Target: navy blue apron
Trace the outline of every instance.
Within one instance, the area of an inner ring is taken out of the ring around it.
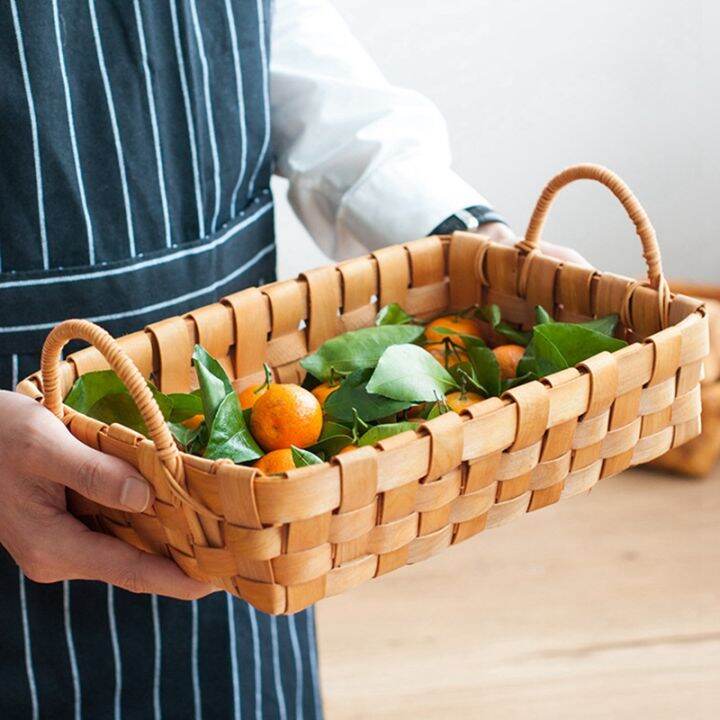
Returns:
[[[212,302],[229,293],[274,279],[273,205],[269,187],[271,165],[268,68],[270,0],[49,0],[45,2],[10,0],[0,4],[0,302],[0,387],[8,388],[38,367],[38,353],[48,329],[66,317],[89,317],[117,335]],[[128,593],[103,584],[77,581],[42,586],[25,579],[10,556],[0,548],[0,718],[14,718],[156,718],[283,718],[321,717],[313,610],[287,618],[271,618],[220,592],[194,603]]]

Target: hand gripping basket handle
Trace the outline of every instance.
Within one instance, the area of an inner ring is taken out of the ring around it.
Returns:
[[[667,326],[670,300],[670,290],[663,273],[660,252],[655,231],[646,212],[625,182],[612,171],[600,165],[587,163],[568,167],[551,179],[544,188],[532,214],[524,239],[518,242],[518,247],[528,253],[539,251],[539,239],[551,205],[560,190],[572,182],[583,179],[594,180],[606,186],[622,204],[634,224],[643,247],[643,255],[647,264],[649,285],[658,291],[658,303],[662,327]]]
[[[72,339],[84,340],[97,348],[126,386],[146,425],[149,435],[155,446],[170,486],[175,493],[193,507],[199,505],[184,489],[184,467],[180,455],[160,409],[151,392],[145,379],[131,359],[109,333],[100,327],[86,320],[71,319],[58,324],[49,334],[42,349],[41,362],[42,381],[45,407],[62,420],[63,412],[59,367],[62,349]]]

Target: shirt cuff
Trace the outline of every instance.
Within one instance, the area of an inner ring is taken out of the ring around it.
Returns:
[[[424,237],[460,208],[482,207],[491,211],[488,201],[444,164],[439,164],[435,158],[421,157],[414,154],[404,157],[389,159],[360,181],[344,198],[337,217],[335,232],[336,242],[336,256],[342,258],[357,254],[358,243],[371,250]]]

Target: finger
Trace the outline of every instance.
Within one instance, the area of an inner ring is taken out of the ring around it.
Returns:
[[[186,600],[193,600],[217,591],[217,588],[189,577],[170,559],[143,552],[118,539],[91,531],[70,515],[63,515],[54,528],[53,543],[58,560],[69,579],[99,580],[136,593],[151,593]]]
[[[35,434],[36,441],[41,447],[29,460],[33,472],[41,477],[61,484],[104,506],[138,512],[145,510],[152,502],[153,494],[150,486],[133,466],[115,457],[99,452],[77,440],[58,420],[39,405],[30,432]]]

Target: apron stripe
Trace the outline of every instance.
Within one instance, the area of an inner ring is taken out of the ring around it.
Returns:
[[[162,720],[162,712],[160,700],[161,666],[162,666],[162,642],[157,594],[151,596],[151,607],[153,628],[154,646],[153,681],[153,702],[154,716],[155,720]]]
[[[307,638],[309,650],[312,681],[311,686],[312,686],[313,702],[316,717],[321,718],[322,712],[321,701],[319,695],[319,676],[316,639],[315,634],[315,613],[314,606],[308,609],[305,615],[307,634]]]
[[[34,158],[39,228],[40,233],[43,270],[49,269],[49,256],[45,218],[43,182],[39,148],[39,144],[36,113],[34,100],[30,82],[21,27],[19,19],[16,0],[11,0],[11,6],[13,22],[26,97],[28,106]],[[0,255],[0,273],[2,270],[2,264]]]
[[[194,31],[202,70],[203,88],[213,166],[213,174],[215,194],[215,201],[214,210],[211,222],[211,234],[216,231],[220,207],[221,191],[219,161],[210,89],[208,62],[198,18],[195,0],[190,0],[190,6]]]
[[[121,274],[136,272],[168,263],[178,261],[188,256],[206,253],[216,249],[230,240],[241,230],[251,225],[261,216],[268,212],[272,207],[272,202],[266,202],[241,222],[234,224],[218,238],[200,243],[194,243],[168,254],[164,253],[155,257],[114,268],[104,265],[102,269],[72,274],[70,270],[66,269],[60,274],[48,275],[22,280],[0,281],[0,291],[11,288],[49,285],[63,283],[84,282],[90,280],[103,279]]]
[[[257,614],[255,608],[248,604],[247,606],[250,619],[253,651],[254,680],[255,696],[255,716],[256,720],[263,720],[262,697],[262,667],[261,658],[259,650],[259,632],[257,618]]]
[[[13,283],[0,284],[0,354],[5,350],[31,351],[41,345],[48,330],[65,317],[83,317],[96,322],[107,323],[106,329],[113,334],[121,334],[129,318],[135,318],[134,325],[141,327],[171,314],[182,314],[205,302],[210,302],[237,288],[241,276],[245,286],[273,273],[275,246],[264,242],[264,232],[272,232],[273,220],[269,201],[264,211],[258,211],[255,223],[246,226],[238,233],[235,228],[228,232],[230,238],[207,258],[202,243],[194,251],[182,251],[183,260],[149,263],[144,272],[125,272],[126,268],[115,268],[116,272],[100,275],[85,283],[86,294],[69,293],[63,277],[57,284],[44,283],[43,303],[36,303],[37,291],[33,286],[7,287]],[[9,324],[10,319],[20,316],[30,322],[21,325]],[[54,315],[62,307],[62,316]]]
[[[200,184],[200,177],[198,165],[198,156],[194,123],[190,100],[184,57],[181,45],[178,22],[176,0],[171,0],[170,7],[176,57],[177,61],[189,138],[194,188],[198,219],[198,233],[200,237],[205,237],[205,226],[203,202]]]
[[[287,621],[296,672],[295,677],[295,698],[296,720],[303,720],[303,683],[304,671],[300,646],[294,614],[287,617]]]
[[[278,640],[277,618],[274,616],[270,616],[271,645],[272,651],[273,668],[274,682],[280,720],[287,720],[286,704],[284,694],[280,663]]]
[[[70,595],[70,584],[66,579],[63,583],[63,613],[66,643],[72,678],[74,705],[74,716],[75,720],[80,720],[81,716],[82,703],[81,686],[74,640],[72,626]]]
[[[122,665],[117,628],[117,623],[115,609],[114,595],[115,589],[113,585],[107,585],[107,605],[109,626],[111,638],[111,644],[113,653],[114,671],[113,712],[114,720],[120,720],[121,716],[122,680]]]
[[[103,49],[98,26],[95,4],[95,0],[88,0],[93,34],[97,57],[107,103],[119,169],[126,220],[128,239],[128,248],[130,257],[135,257],[136,253],[134,231],[124,156],[110,82],[107,71]]]
[[[166,192],[162,154],[152,82],[150,70],[142,16],[138,0],[134,0],[134,8],[138,37],[140,44],[147,99],[151,124],[155,155],[165,234],[165,243],[168,248],[172,246],[172,238],[170,224],[169,211]]]
[[[232,193],[230,213],[231,217],[235,217],[236,211],[237,196],[245,176],[247,161],[247,134],[242,71],[239,55],[237,34],[234,16],[230,0],[225,0],[225,6],[231,40],[235,73],[241,148],[241,162],[237,181]]]
[[[76,136],[72,102],[64,56],[59,17],[58,0],[53,0],[53,16],[59,66],[62,78],[65,100],[67,119],[77,183],[86,227],[88,250],[88,262],[93,265],[95,261],[94,233],[86,198],[85,189]]]
[[[270,139],[270,107],[268,73],[268,62],[266,44],[266,28],[264,14],[264,5],[263,0],[256,0],[258,21],[259,43],[263,81],[262,83],[263,93],[264,136],[262,145],[255,168],[252,174],[249,185],[249,191],[250,195],[254,194],[255,185],[259,171],[263,165],[268,148]]]
[[[29,617],[27,605],[26,579],[21,569],[18,567],[19,587],[25,656],[26,675],[30,692],[33,720],[38,720],[39,716],[39,706],[37,689],[33,661]]]
[[[240,696],[238,670],[236,628],[233,603],[231,594],[226,593],[226,598],[229,634],[230,668],[232,682],[233,698],[233,714],[234,720],[240,720]]]
[[[173,305],[187,301],[215,291],[225,284],[230,282],[246,271],[267,255],[275,250],[275,244],[263,248],[246,263],[235,269],[232,273],[205,287],[170,299],[165,301],[127,311],[96,316],[86,318],[94,322],[103,322],[141,315],[169,307]],[[13,326],[0,328],[0,333],[27,330],[49,330],[62,320],[57,319],[43,324],[24,326]]]
[[[198,655],[199,641],[199,605],[196,599],[191,602],[191,666],[193,693],[194,713],[195,720],[202,720],[202,708],[201,689],[199,675],[199,659]]]

